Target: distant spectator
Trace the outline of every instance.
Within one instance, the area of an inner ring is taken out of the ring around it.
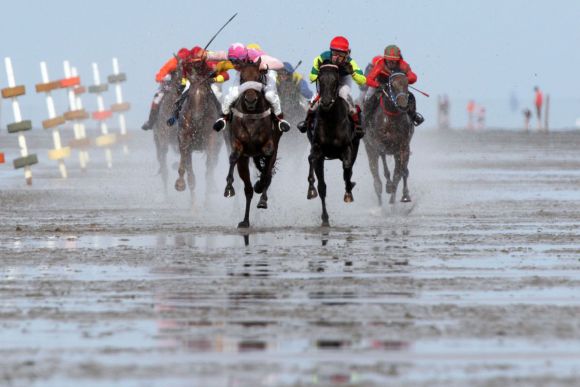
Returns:
[[[467,105],[468,121],[468,129],[473,129],[474,127],[474,114],[476,106],[475,102],[472,100],[470,100]]]
[[[536,108],[536,112],[538,121],[538,129],[542,129],[541,118],[541,114],[543,103],[543,94],[541,90],[540,90],[538,86],[537,85],[534,89],[535,93],[534,104]]]
[[[485,128],[486,112],[486,111],[485,107],[481,106],[478,107],[477,122],[477,128],[480,129],[480,130]]]
[[[527,132],[529,130],[529,126],[532,115],[532,111],[529,109],[527,108],[523,110],[524,118],[524,127]]]

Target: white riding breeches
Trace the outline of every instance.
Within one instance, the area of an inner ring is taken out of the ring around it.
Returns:
[[[267,74],[267,81],[264,87],[264,94],[271,106],[275,115],[278,115],[282,113],[281,108],[281,102],[277,92],[276,81],[277,73],[273,70],[269,70]],[[230,109],[232,105],[238,98],[240,93],[239,90],[239,76],[238,78],[238,82],[230,88],[228,92],[223,99],[222,106],[222,112],[225,116],[230,113]]]
[[[339,88],[338,93],[340,97],[347,101],[351,114],[356,113],[356,109],[354,105],[354,102],[350,94],[352,82],[352,77],[349,75],[347,76],[340,77],[339,82]]]

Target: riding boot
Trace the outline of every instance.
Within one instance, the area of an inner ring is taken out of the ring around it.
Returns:
[[[301,133],[306,133],[306,132],[311,126],[314,119],[315,114],[315,110],[309,109],[308,109],[306,119],[297,124],[297,127]]]
[[[157,120],[159,113],[160,108],[160,104],[156,103],[152,103],[150,110],[148,121],[143,124],[141,128],[143,129],[141,130],[151,130]]]
[[[291,128],[289,123],[285,120],[284,121],[284,117],[283,113],[280,113],[280,114],[276,116],[276,118],[278,122],[278,127],[281,132],[288,132],[290,129]]]
[[[354,130],[355,136],[356,138],[361,139],[365,134],[364,126],[362,124],[361,126],[360,117],[360,111],[361,113],[360,107],[357,105],[355,106],[356,110],[355,112],[351,114],[351,118],[353,122],[354,126]]]
[[[222,114],[220,118],[214,123],[213,128],[216,132],[218,132],[225,128],[226,125],[229,120],[229,114]]]
[[[167,120],[167,124],[168,126],[172,126],[178,121],[181,109],[186,100],[188,95],[187,93],[184,93],[180,95],[179,99],[175,102],[174,109],[172,116]]]
[[[413,93],[409,93],[409,105],[408,114],[415,126],[419,126],[420,124],[424,122],[424,117],[416,111],[416,101],[414,96]]]

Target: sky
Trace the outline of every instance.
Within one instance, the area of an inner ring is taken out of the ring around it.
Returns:
[[[217,2],[176,0],[169,2],[103,0],[90,2],[67,0],[40,1],[2,1],[2,22],[0,26],[0,56],[12,58],[18,83],[28,86],[28,93],[22,100],[23,115],[38,124],[47,117],[44,98],[34,92],[34,84],[41,81],[39,61],[46,60],[51,78],[62,78],[62,61],[68,59],[78,68],[84,84],[92,84],[91,62],[99,63],[102,77],[112,72],[111,57],[118,57],[122,71],[127,73],[128,81],[124,86],[125,97],[134,106],[128,117],[129,126],[137,127],[146,119],[150,102],[156,88],[154,75],[167,59],[181,47],[203,46],[227,19],[237,11],[237,16],[216,39],[209,48],[223,50],[232,42],[258,43],[271,55],[293,63],[304,60],[299,72],[307,73],[314,58],[327,48],[333,36],[341,34],[350,40],[353,58],[363,67],[388,44],[397,44],[419,78],[416,87],[431,94],[430,98],[417,96],[419,109],[426,114],[427,126],[434,126],[436,96],[446,93],[451,100],[452,126],[466,125],[465,105],[470,98],[486,106],[488,125],[496,127],[517,127],[522,123],[521,109],[532,106],[533,88],[536,84],[551,96],[551,127],[573,127],[580,114],[580,51],[576,45],[580,40],[580,0],[555,0],[550,3],[530,0],[346,1],[221,1]],[[6,100],[1,111],[2,130],[13,119]],[[53,94],[59,111],[65,109],[66,94],[58,91]],[[8,86],[3,60],[0,64],[0,87]],[[96,107],[94,95],[86,95],[83,100],[88,109]],[[518,104],[514,113],[509,108],[510,95],[515,95]],[[106,104],[113,103],[113,92],[105,95]]]

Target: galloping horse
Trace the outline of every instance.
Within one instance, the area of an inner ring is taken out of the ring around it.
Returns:
[[[171,79],[163,85],[164,95],[160,103],[159,113],[153,127],[157,158],[159,165],[159,172],[162,178],[164,191],[167,196],[168,167],[167,166],[167,156],[170,144],[178,153],[178,144],[177,131],[166,123],[167,119],[173,115],[174,105],[180,94],[181,71],[174,71],[171,75]]]
[[[219,103],[211,89],[209,81],[211,70],[204,61],[193,63],[188,72],[189,85],[187,100],[180,116],[178,134],[180,154],[180,161],[178,170],[179,176],[175,183],[176,190],[185,191],[184,175],[187,170],[187,184],[190,190],[192,201],[194,200],[195,178],[192,165],[192,151],[206,152],[206,197],[212,187],[213,177],[213,172],[217,163],[221,143],[221,139],[216,132],[212,130],[212,124],[217,118],[220,110]]]
[[[233,117],[229,126],[230,142],[232,149],[229,159],[230,164],[224,196],[230,197],[235,195],[233,184],[233,169],[237,165],[238,173],[244,184],[244,191],[246,199],[245,215],[243,221],[238,224],[238,228],[246,228],[250,227],[249,216],[250,206],[254,191],[261,195],[257,208],[267,209],[267,190],[271,183],[274,165],[276,161],[279,141],[282,133],[275,127],[270,106],[262,92],[264,85],[262,81],[263,75],[259,68],[261,59],[255,63],[247,62],[240,66],[240,96],[232,108]],[[256,167],[260,173],[260,177],[253,187],[250,180],[249,161],[250,156],[254,161]]]
[[[395,200],[397,188],[402,176],[404,185],[401,202],[411,202],[407,182],[409,174],[408,165],[410,154],[410,142],[414,132],[414,126],[407,112],[409,108],[408,79],[404,73],[396,72],[389,77],[389,81],[378,89],[376,94],[367,101],[364,111],[372,111],[369,105],[374,104],[376,108],[369,116],[365,116],[367,131],[364,141],[368,156],[370,169],[374,179],[374,186],[378,199],[379,205],[382,205],[382,184],[379,174],[378,158],[381,157],[386,181],[386,192],[391,195],[388,203],[393,204]],[[392,182],[385,157],[393,154],[395,163]]]
[[[344,200],[347,204],[353,201],[352,189],[356,184],[351,181],[352,169],[357,157],[360,139],[356,138],[354,134],[353,124],[349,117],[349,109],[347,101],[339,97],[339,71],[338,66],[326,62],[319,66],[318,84],[320,97],[318,110],[313,130],[308,135],[311,145],[311,151],[308,159],[310,165],[308,179],[309,185],[307,199],[313,199],[318,195],[314,185],[314,171],[318,180],[318,191],[322,204],[322,226],[329,226],[329,218],[326,208],[326,184],[324,178],[324,159],[341,159],[343,167],[343,176],[345,183],[345,191]]]

